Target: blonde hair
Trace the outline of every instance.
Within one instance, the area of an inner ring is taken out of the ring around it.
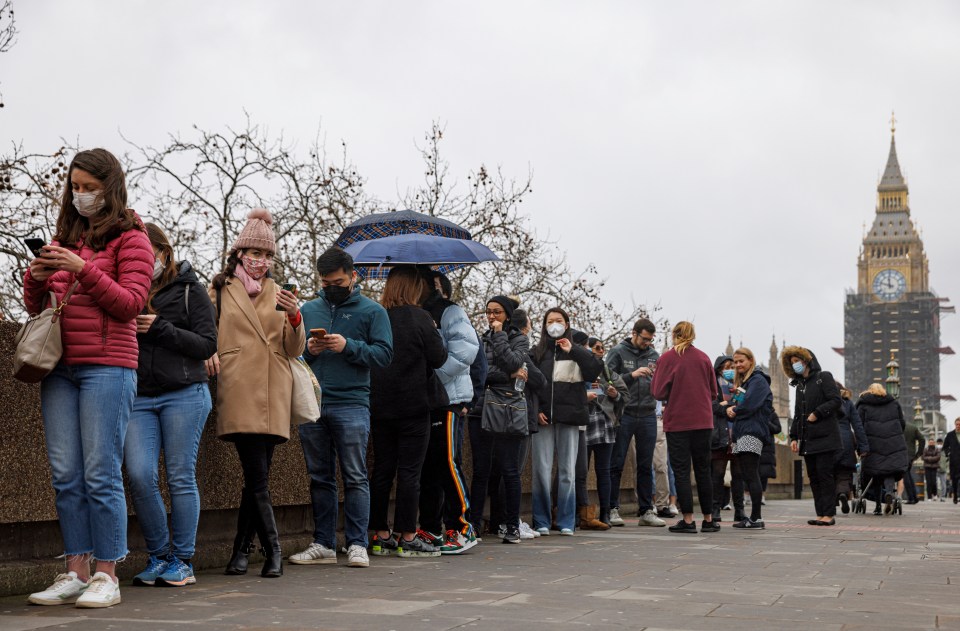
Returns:
[[[888,394],[886,389],[884,385],[877,382],[873,382],[868,387],[861,395],[871,394],[879,396],[884,396]]]
[[[756,362],[755,357],[752,351],[744,346],[736,350],[733,354],[734,359],[738,355],[745,357],[749,360],[751,364],[750,368],[745,375],[741,377],[739,373],[735,374],[734,386],[739,387],[751,377],[756,368]]]
[[[678,355],[682,355],[685,350],[691,346],[696,337],[694,325],[690,322],[686,321],[680,321],[672,328],[672,333],[674,344],[674,349]]]

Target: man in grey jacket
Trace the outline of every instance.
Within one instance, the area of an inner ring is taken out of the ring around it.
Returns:
[[[654,323],[643,317],[634,324],[630,337],[611,349],[606,358],[607,366],[621,376],[630,393],[618,430],[611,466],[611,506],[610,523],[614,526],[624,526],[620,512],[620,482],[631,440],[636,440],[636,488],[641,518],[638,526],[665,526],[665,522],[657,516],[653,506],[653,484],[651,469],[657,434],[656,401],[649,390],[659,353],[652,347],[656,331]]]
[[[463,438],[463,420],[474,394],[470,370],[480,348],[479,338],[466,313],[461,307],[450,301],[451,284],[444,274],[427,271],[427,283],[435,290],[423,306],[433,317],[448,352],[448,360],[434,373],[446,392],[449,405],[431,411],[431,430],[427,454],[421,471],[420,516],[421,529],[440,550],[441,554],[458,554],[476,545],[477,539],[469,520],[469,505],[466,481],[462,473],[461,453]]]

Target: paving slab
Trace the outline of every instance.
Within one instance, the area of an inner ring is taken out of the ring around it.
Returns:
[[[767,530],[742,533],[725,525],[720,533],[691,536],[629,524],[606,532],[579,532],[573,537],[545,536],[519,545],[503,545],[494,537],[461,555],[430,559],[372,558],[370,569],[335,566],[286,566],[283,578],[229,577],[210,571],[198,575],[198,584],[185,588],[138,588],[122,585],[123,604],[106,610],[27,606],[24,597],[0,598],[0,631],[136,629],[142,631],[193,629],[381,629],[437,631],[451,629],[606,629],[734,630],[753,629],[851,631],[862,629],[960,629],[960,508],[944,502],[907,507],[903,516],[841,515],[836,527],[808,527],[812,501],[770,501],[764,508]]]

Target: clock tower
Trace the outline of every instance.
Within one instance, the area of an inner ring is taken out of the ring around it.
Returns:
[[[940,409],[940,313],[943,302],[930,290],[928,262],[921,237],[911,217],[908,187],[900,169],[895,142],[895,119],[891,119],[891,141],[886,166],[878,186],[873,224],[864,236],[857,264],[858,278],[856,291],[848,291],[845,307],[845,343],[843,349],[835,349],[845,356],[845,385],[857,395],[873,382],[884,382],[886,365],[894,353],[901,368],[901,402],[905,409],[919,400],[924,409]]]

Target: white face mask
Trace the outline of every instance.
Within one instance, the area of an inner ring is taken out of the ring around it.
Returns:
[[[155,261],[153,276],[153,280],[155,281],[160,278],[164,270],[164,265],[158,257]]]
[[[548,334],[551,338],[558,339],[565,333],[566,327],[561,323],[554,322],[556,323],[551,323],[546,326],[546,330]]]
[[[88,192],[86,193],[74,192],[72,202],[75,208],[80,215],[86,217],[90,217],[98,213],[105,205],[105,201],[102,197],[98,200],[99,192]]]

